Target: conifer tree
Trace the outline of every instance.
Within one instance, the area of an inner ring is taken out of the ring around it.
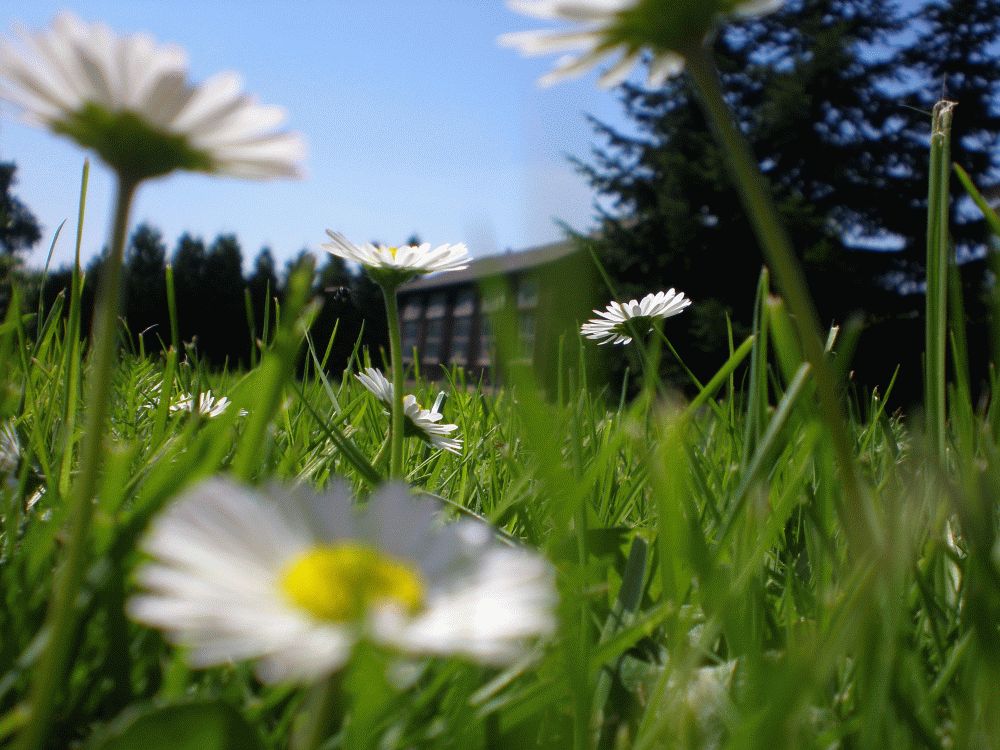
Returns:
[[[946,74],[983,108],[969,118],[973,135],[953,144],[953,157],[960,162],[970,153],[973,170],[991,150],[997,155],[996,83],[1000,78],[995,0],[935,1],[926,11],[887,0],[790,0],[778,13],[726,28],[714,42],[724,88],[776,197],[824,322],[842,322],[855,311],[863,312],[870,323],[910,320],[923,303],[918,291],[923,264],[929,117],[919,110],[929,110]],[[626,83],[619,92],[631,129],[618,129],[593,121],[602,144],[578,167],[600,195],[601,234],[592,243],[618,285],[620,298],[675,285],[696,300],[684,323],[670,332],[690,363],[707,371],[725,353],[726,315],[734,317],[738,333],[749,324],[755,283],[762,261],[715,144],[684,75],[653,91]],[[875,380],[886,382],[901,351],[921,350],[906,339],[920,329],[913,321],[877,333],[891,346],[873,346]]]
[[[166,250],[160,230],[144,222],[134,230],[125,254],[125,316],[131,336],[135,337],[146,332],[152,334],[154,342],[157,336],[167,341],[169,335],[169,320],[166,300],[165,269]]]

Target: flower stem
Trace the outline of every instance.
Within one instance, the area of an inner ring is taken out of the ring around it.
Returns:
[[[293,750],[317,750],[332,732],[338,712],[338,704],[342,698],[338,677],[334,675],[315,687],[306,702],[305,708],[299,717],[300,723],[293,735],[292,746]]]
[[[700,45],[685,52],[687,70],[696,88],[705,114],[723,151],[735,186],[768,264],[793,316],[805,357],[812,367],[822,415],[829,431],[832,445],[840,470],[847,507],[839,507],[841,518],[855,543],[870,542],[874,529],[871,510],[863,500],[853,460],[853,450],[847,427],[847,419],[840,401],[835,376],[826,357],[817,313],[810,297],[804,275],[780,220],[765,179],[722,94],[719,79],[709,51]]]
[[[51,726],[57,696],[64,689],[66,668],[76,624],[74,610],[87,565],[89,533],[105,440],[117,349],[117,321],[119,316],[123,259],[130,210],[139,182],[119,174],[113,222],[110,251],[101,271],[90,341],[92,366],[86,387],[84,431],[80,443],[79,472],[70,493],[64,559],[55,573],[51,601],[44,628],[47,633],[44,650],[33,672],[30,719],[16,746],[18,750],[32,750],[43,746]]]
[[[400,324],[395,287],[385,283],[382,287],[385,304],[390,347],[391,373],[393,396],[391,412],[390,445],[390,478],[399,478],[403,476],[403,451],[404,429],[403,396],[403,371]]]

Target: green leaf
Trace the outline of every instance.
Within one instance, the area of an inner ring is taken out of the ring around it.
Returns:
[[[233,707],[220,702],[203,702],[187,704],[127,709],[104,735],[91,745],[92,750],[133,750],[137,748],[148,750],[263,750],[262,740]]]

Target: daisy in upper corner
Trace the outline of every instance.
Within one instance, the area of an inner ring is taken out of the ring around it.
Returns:
[[[349,659],[353,645],[363,638],[410,655],[461,655],[481,663],[501,665],[517,659],[535,638],[553,631],[556,596],[552,566],[538,553],[498,543],[490,527],[470,519],[444,525],[434,504],[411,494],[403,484],[388,484],[375,493],[362,512],[355,511],[350,494],[342,485],[322,496],[299,489],[251,489],[219,478],[196,485],[156,518],[141,547],[152,558],[138,570],[137,581],[146,591],[129,599],[128,612],[136,620],[164,630],[171,641],[188,648],[192,665],[201,667],[255,659],[257,675],[265,682],[316,680],[338,669]]]
[[[568,55],[559,60],[555,69],[541,79],[540,84],[547,85],[588,72],[603,60],[617,55],[619,59],[600,77],[600,85],[610,87],[622,82],[641,59],[644,49],[653,53],[648,75],[648,85],[654,88],[683,70],[686,51],[704,43],[721,19],[728,15],[760,15],[775,10],[784,4],[784,0],[511,0],[508,5],[514,10],[540,19],[569,21],[580,25],[566,30],[537,30],[505,34],[499,40],[502,45],[516,47],[526,56],[578,50],[577,56]]]
[[[334,255],[360,264],[377,283],[393,288],[417,276],[438,272],[461,270],[468,267],[470,260],[467,248],[463,243],[453,244],[443,244],[433,248],[428,242],[418,245],[388,246],[366,243],[357,246],[340,234],[329,229],[325,231],[332,241],[321,245],[326,251]]]
[[[444,417],[440,409],[444,396],[444,392],[440,393],[431,409],[423,409],[413,395],[406,395],[403,400],[404,418],[404,435],[412,437],[417,437],[435,448],[457,454],[461,454],[462,440],[451,435],[459,428],[456,424],[439,424]],[[392,408],[393,394],[393,385],[377,368],[366,368],[363,372],[356,375],[357,379],[388,408]]]
[[[261,105],[242,92],[239,77],[232,73],[221,73],[198,85],[187,82],[187,57],[183,50],[173,45],[158,45],[146,34],[119,36],[102,23],[85,23],[69,12],[57,15],[50,29],[35,34],[20,30],[21,46],[6,42],[0,45],[0,97],[19,105],[28,121],[45,126],[92,150],[121,175],[135,183],[177,170],[203,171],[245,178],[297,177],[305,148],[299,135],[273,131],[285,118],[284,109]]]
[[[634,333],[652,329],[652,324],[655,319],[663,319],[680,314],[691,304],[691,300],[685,297],[684,292],[677,292],[672,288],[665,292],[650,293],[640,300],[632,300],[628,302],[611,302],[604,311],[593,310],[599,317],[589,321],[581,326],[581,333],[588,338],[596,340],[600,343],[629,344],[632,340]]]

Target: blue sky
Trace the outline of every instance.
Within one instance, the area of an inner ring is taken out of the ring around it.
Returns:
[[[522,248],[560,238],[557,217],[582,230],[592,225],[593,194],[567,161],[566,154],[587,157],[595,138],[584,114],[622,124],[615,94],[597,89],[593,76],[541,90],[534,81],[554,63],[552,57],[524,58],[495,44],[498,34],[536,27],[539,22],[510,12],[500,0],[220,0],[210,3],[187,0],[91,0],[68,4],[35,0],[0,5],[0,33],[9,38],[17,22],[33,30],[46,26],[60,9],[70,9],[86,21],[104,21],[120,33],[146,30],[159,41],[177,43],[188,51],[192,79],[198,82],[223,69],[241,73],[246,91],[288,110],[288,127],[305,134],[309,147],[304,181],[259,183],[179,173],[147,184],[139,194],[133,222],[148,221],[162,229],[170,251],[184,230],[211,240],[219,232],[235,232],[241,241],[247,266],[263,244],[271,247],[280,262],[306,247],[318,253],[326,228],[337,229],[353,239],[401,242],[415,232],[428,242],[466,242],[475,256]],[[83,152],[67,141],[20,123],[11,106],[0,102],[0,158],[18,163],[17,192],[44,225],[44,239],[27,260],[40,267],[56,225],[69,218],[54,255],[55,265],[71,261]],[[104,244],[110,211],[111,178],[97,162],[92,165],[83,250],[89,257]]]

